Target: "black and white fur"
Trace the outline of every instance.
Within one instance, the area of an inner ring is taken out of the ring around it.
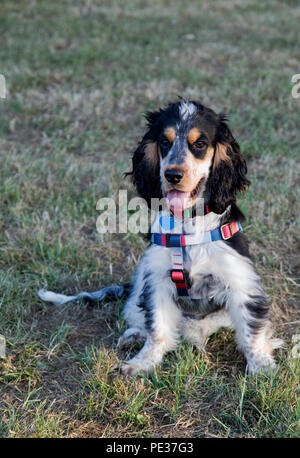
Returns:
[[[144,346],[135,357],[123,363],[122,370],[125,375],[134,375],[141,371],[149,373],[161,362],[165,354],[175,348],[181,337],[203,349],[208,337],[222,327],[231,327],[235,329],[237,345],[246,357],[249,373],[253,374],[274,368],[275,364],[272,354],[273,349],[280,346],[280,341],[271,337],[270,323],[268,318],[270,301],[263,288],[248,251],[248,243],[244,235],[238,232],[229,240],[184,247],[184,265],[198,299],[178,298],[176,288],[170,277],[172,266],[170,248],[151,244],[145,252],[133,279],[123,313],[129,327],[119,341],[119,345],[127,345],[138,339],[145,339]],[[155,112],[147,113],[148,129],[133,156],[132,178],[138,192],[151,206],[151,198],[163,198],[170,189],[193,192],[196,181],[200,180],[196,187],[205,204],[209,205],[211,212],[203,216],[197,216],[184,224],[185,234],[201,230],[209,231],[231,221],[243,221],[244,217],[236,205],[236,193],[246,189],[249,183],[246,177],[247,167],[237,142],[230,131],[224,117],[196,102],[181,100]],[[112,287],[96,293],[94,297],[87,293],[82,293],[90,299],[103,299],[106,294],[123,295],[124,287]],[[184,175],[183,181],[175,184],[166,181],[166,170],[180,170]],[[68,301],[65,296],[57,295],[57,301],[54,293],[40,291],[40,298],[60,304]],[[170,132],[174,137],[170,141]]]
[[[141,371],[150,373],[157,364],[161,362],[166,352],[175,349],[181,336],[202,349],[208,337],[222,327],[231,327],[235,329],[238,347],[244,354],[247,360],[249,373],[258,373],[261,369],[268,370],[276,366],[271,351],[280,345],[280,340],[270,338],[271,332],[268,316],[270,300],[265,293],[249,255],[248,244],[244,235],[238,232],[229,240],[184,247],[185,268],[189,273],[190,280],[201,299],[195,300],[184,298],[178,299],[175,285],[170,278],[170,271],[172,267],[170,248],[150,244],[136,271],[131,292],[123,312],[129,328],[120,340],[120,345],[138,338],[145,338],[145,345],[135,357],[123,363],[122,369],[125,374],[134,375]],[[227,153],[231,160],[227,162],[220,160],[217,168],[212,172],[212,162],[203,167],[206,183],[201,195],[214,211],[204,216],[197,216],[199,224],[193,221],[186,233],[193,233],[199,226],[207,232],[229,221],[243,221],[243,216],[235,204],[236,193],[244,189],[249,183],[245,176],[246,172],[246,165],[238,146],[222,116],[219,116],[197,103],[183,101],[176,104],[170,104],[166,109],[148,115],[149,129],[133,157],[133,179],[140,194],[149,201],[151,197],[161,197],[163,193],[161,182],[162,171],[157,162],[151,163],[144,153],[148,141],[158,142],[161,131],[176,119],[177,130],[184,124],[186,130],[198,122],[201,131],[201,124],[213,124],[216,129],[210,144],[216,149],[218,141],[228,145]]]

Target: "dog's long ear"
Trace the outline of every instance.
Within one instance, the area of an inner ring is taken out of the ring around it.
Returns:
[[[235,202],[237,192],[245,190],[251,182],[246,178],[247,168],[246,162],[241,154],[239,145],[233,136],[226,122],[226,118],[222,115],[219,116],[216,137],[216,142],[213,163],[209,181],[210,193],[210,207],[212,211],[219,214],[224,212],[228,205]]]
[[[158,145],[157,141],[158,135],[158,128],[157,121],[159,116],[159,112],[151,112],[146,114],[146,118],[148,122],[148,130],[144,136],[133,154],[132,161],[132,171],[125,175],[132,175],[132,179],[139,195],[147,201],[149,207],[151,203],[151,198],[158,198],[162,197],[160,179],[160,160],[158,150]]]

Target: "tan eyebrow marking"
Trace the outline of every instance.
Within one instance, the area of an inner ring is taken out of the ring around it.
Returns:
[[[191,129],[188,134],[188,140],[189,144],[192,144],[200,138],[201,134],[201,133],[197,127],[195,127]]]
[[[171,127],[170,127],[166,129],[165,128],[164,134],[170,143],[173,143],[175,139],[176,133],[175,128]]]

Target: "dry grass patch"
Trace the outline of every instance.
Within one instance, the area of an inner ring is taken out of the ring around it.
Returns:
[[[299,358],[294,358],[292,336],[296,335],[299,322],[297,288],[299,276],[298,232],[299,198],[297,192],[298,162],[298,100],[291,98],[291,75],[297,72],[297,39],[299,9],[294,2],[224,1],[211,2],[163,1],[102,2],[40,1],[23,0],[18,4],[2,1],[0,58],[8,89],[8,98],[0,103],[0,213],[0,277],[1,295],[0,332],[7,338],[7,359],[0,362],[0,436],[8,437],[299,437]],[[35,292],[42,287],[69,293],[128,281],[146,245],[140,236],[115,235],[102,237],[96,232],[97,202],[100,197],[113,195],[126,186],[122,174],[130,169],[130,157],[144,129],[141,113],[176,99],[177,95],[198,99],[217,110],[229,112],[233,130],[249,163],[250,191],[238,201],[248,218],[244,230],[249,237],[256,265],[272,301],[272,315],[277,335],[285,340],[287,346],[277,352],[278,372],[269,377],[247,377],[243,356],[237,351],[232,331],[222,331],[210,339],[205,356],[184,343],[168,356],[153,377],[130,380],[120,377],[120,361],[137,352],[137,347],[120,352],[115,344],[126,326],[121,317],[122,302],[107,302],[93,308],[78,304],[59,309],[41,303]]]

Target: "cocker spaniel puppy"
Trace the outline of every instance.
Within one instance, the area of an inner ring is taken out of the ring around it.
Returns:
[[[224,117],[197,102],[180,100],[176,103],[170,103],[166,108],[147,114],[147,130],[133,156],[132,179],[140,196],[151,206],[151,198],[165,198],[167,209],[159,211],[151,229],[150,244],[136,270],[123,313],[129,327],[119,341],[120,345],[126,345],[138,339],[145,339],[144,347],[131,359],[123,363],[122,370],[124,374],[134,375],[141,371],[150,373],[169,351],[174,349],[181,337],[203,349],[206,339],[221,327],[231,327],[235,329],[237,344],[246,357],[249,373],[272,369],[275,365],[272,350],[280,345],[280,341],[272,338],[268,315],[270,301],[263,289],[250,257],[246,238],[242,232],[241,222],[245,219],[236,204],[236,194],[249,186],[246,163]],[[101,299],[110,294],[122,295],[125,288],[112,286],[104,289],[93,297],[86,293],[68,298],[45,291],[39,292],[42,299],[62,303],[82,297]],[[197,211],[199,200],[202,204],[202,211]]]
[[[140,371],[151,372],[156,364],[161,362],[165,353],[175,348],[181,336],[202,349],[207,338],[221,327],[231,327],[235,329],[238,347],[245,355],[250,373],[256,373],[263,369],[269,369],[275,366],[271,351],[281,343],[272,338],[268,316],[270,300],[265,293],[249,255],[248,244],[240,225],[244,218],[236,203],[236,194],[246,189],[250,183],[246,177],[247,167],[237,142],[231,133],[224,117],[197,102],[181,101],[169,104],[167,108],[147,114],[148,129],[133,156],[132,177],[138,193],[151,205],[151,198],[166,197],[174,216],[171,226],[183,217],[184,221],[179,234],[187,234],[180,247],[177,236],[163,235],[162,217],[160,213],[152,227],[152,242],[146,251],[137,269],[130,294],[124,309],[124,316],[130,327],[121,339],[122,344],[139,337],[146,338],[143,348],[135,357],[123,363],[123,373],[133,375]],[[201,216],[193,216],[193,205],[200,196],[206,210]],[[179,212],[187,207],[191,210],[188,219]],[[179,261],[178,267],[174,261],[176,255]]]

